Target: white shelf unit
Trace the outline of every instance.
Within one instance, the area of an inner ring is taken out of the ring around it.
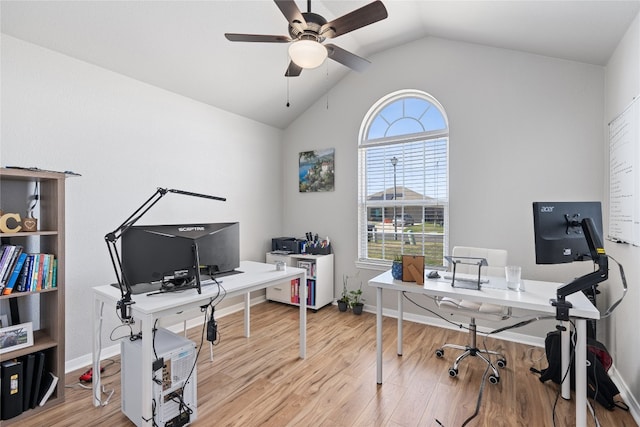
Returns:
[[[308,308],[316,310],[334,302],[334,254],[322,255],[292,254],[287,255],[281,254],[266,253],[266,262],[273,264],[279,261],[284,262],[287,266],[305,268],[307,265],[312,274],[307,273],[307,280],[310,291],[312,304],[308,304]],[[299,305],[295,300],[296,293],[295,291],[297,284],[292,284],[287,282],[267,288],[266,295],[267,300],[280,302],[292,305]]]

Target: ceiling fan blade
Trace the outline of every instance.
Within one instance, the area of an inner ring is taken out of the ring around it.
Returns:
[[[358,56],[335,45],[331,44],[324,44],[328,52],[328,58],[340,63],[356,71],[361,72],[365,70],[371,63],[367,60]]]
[[[299,66],[292,61],[291,60],[288,68],[285,73],[285,77],[295,77],[300,75],[303,68]]]
[[[384,19],[388,17],[388,13],[382,2],[378,0],[351,12],[323,25],[320,31],[321,35],[328,38],[334,38],[360,28]]]
[[[307,28],[307,24],[301,12],[293,0],[274,0],[277,6],[283,14],[289,23],[297,29],[297,30],[302,31]]]
[[[225,32],[225,36],[228,40],[236,42],[256,42],[279,43],[287,43],[291,41],[290,37],[278,35],[268,35],[248,34],[226,33]]]

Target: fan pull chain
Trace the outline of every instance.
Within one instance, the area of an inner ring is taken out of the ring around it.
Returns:
[[[289,94],[289,84],[290,78],[287,78],[286,81],[286,99],[287,97],[286,107],[288,108],[290,107]]]
[[[325,60],[326,68],[326,80],[327,86],[326,84],[327,89],[326,94],[326,108],[328,111],[329,107],[329,67],[328,60]]]

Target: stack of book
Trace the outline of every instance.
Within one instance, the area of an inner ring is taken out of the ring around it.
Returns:
[[[9,245],[8,244],[0,246],[0,291],[5,295],[15,292],[32,292],[57,287],[57,261],[52,254],[39,253],[31,254],[24,252],[23,247],[19,245]]]
[[[58,377],[46,369],[45,356],[44,352],[36,352],[14,360],[2,362],[0,366],[0,419],[7,420],[19,415],[26,410],[45,405],[54,392],[58,382]]]

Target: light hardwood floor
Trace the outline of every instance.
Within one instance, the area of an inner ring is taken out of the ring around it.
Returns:
[[[307,359],[298,359],[298,308],[266,302],[252,307],[251,338],[244,338],[242,312],[217,319],[222,340],[214,348],[214,360],[210,363],[207,341],[198,360],[198,418],[194,426],[410,426],[459,427],[474,413],[485,365],[475,358],[463,362],[458,378],[450,378],[447,371],[457,353],[449,350],[443,359],[438,359],[433,352],[444,342],[466,343],[466,333],[407,322],[404,329],[404,356],[396,356],[396,319],[384,318],[384,384],[376,385],[375,315],[367,312],[358,317],[350,312],[340,313],[335,306],[328,306],[315,313],[308,311]],[[488,338],[488,347],[501,346],[507,357],[508,366],[502,370],[500,384],[486,384],[478,414],[467,426],[553,426],[552,415],[558,387],[552,383],[543,384],[528,369],[547,367],[543,349]],[[113,363],[105,362],[104,380],[107,389],[116,389],[109,404],[98,409],[92,406],[91,391],[73,386],[84,369],[66,375],[67,392],[65,403],[41,414],[24,420],[20,426],[133,425],[120,411],[120,395],[119,358]],[[596,403],[595,408],[601,426],[637,426],[630,414],[618,409],[610,412]],[[574,402],[559,398],[556,409],[556,426],[571,426],[575,424]],[[188,336],[199,345],[202,328],[191,328]],[[590,416],[588,426],[596,426]]]

